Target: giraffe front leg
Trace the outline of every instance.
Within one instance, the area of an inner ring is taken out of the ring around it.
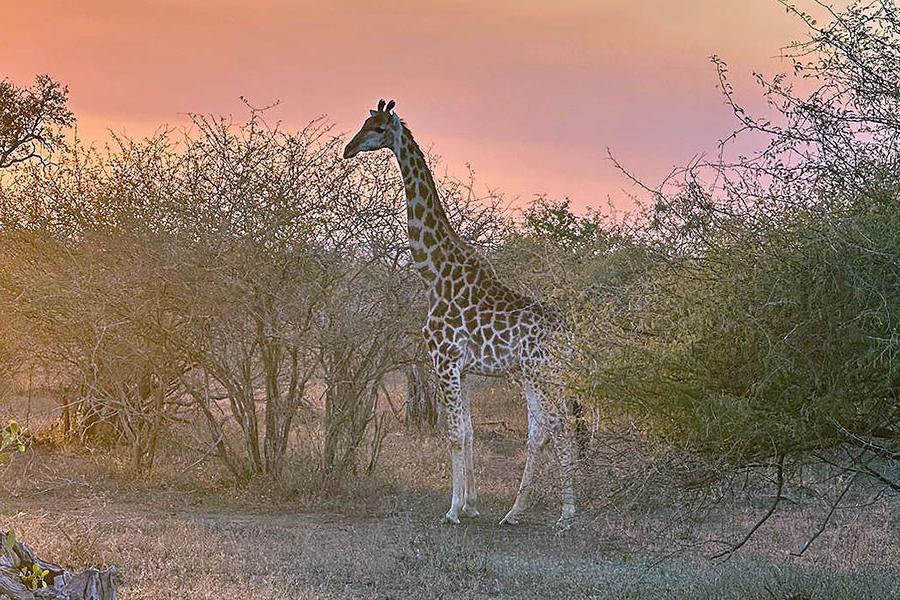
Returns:
[[[452,492],[450,508],[443,518],[447,523],[459,524],[459,515],[465,503],[466,475],[465,445],[466,433],[466,411],[462,401],[461,386],[461,378],[458,367],[453,364],[442,364],[440,360],[435,360],[435,367],[440,379],[447,427],[451,467],[451,480]]]
[[[445,521],[452,524],[459,524],[459,515],[465,501],[465,454],[464,450],[465,442],[465,432],[460,419],[453,419],[453,424],[448,414],[448,425],[451,466],[452,495],[450,508],[444,517]]]
[[[474,470],[473,433],[473,428],[469,403],[465,402],[464,428],[465,432],[464,450],[465,464],[465,491],[464,502],[462,510],[462,515],[469,518],[473,518],[478,517],[480,513],[477,508],[477,495],[475,483]]]

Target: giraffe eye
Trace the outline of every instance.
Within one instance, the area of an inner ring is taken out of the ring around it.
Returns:
[[[384,133],[385,129],[384,127],[375,127],[374,130],[375,132],[380,133],[378,134]]]

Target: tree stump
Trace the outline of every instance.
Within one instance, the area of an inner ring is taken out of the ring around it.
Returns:
[[[7,531],[0,531],[2,538],[2,554],[0,554],[0,600],[116,600],[116,588],[114,580],[116,573],[114,568],[99,569],[91,567],[80,573],[73,573],[56,564],[40,560],[29,547],[17,541]],[[28,584],[22,574],[24,569],[25,574],[32,573],[35,565],[47,574],[42,578],[47,587],[36,587]]]

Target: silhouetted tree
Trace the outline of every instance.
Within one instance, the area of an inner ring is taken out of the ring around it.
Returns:
[[[21,88],[6,80],[0,81],[0,169],[10,167],[34,159],[44,161],[46,155],[59,148],[64,142],[64,129],[72,126],[76,120],[67,106],[68,90],[47,75],[38,75],[32,88]]]

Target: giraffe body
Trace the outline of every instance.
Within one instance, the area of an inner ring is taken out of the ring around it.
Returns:
[[[428,289],[429,313],[422,331],[439,383],[449,438],[452,469],[452,504],[444,519],[457,524],[460,516],[477,516],[471,415],[468,397],[462,390],[465,375],[507,376],[522,385],[528,410],[529,426],[526,464],[514,506],[500,523],[515,524],[520,513],[527,507],[528,497],[540,453],[549,440],[554,443],[562,477],[563,499],[561,523],[565,525],[575,512],[573,478],[575,452],[570,420],[571,402],[564,397],[559,371],[560,349],[565,347],[565,331],[562,319],[550,309],[504,285],[486,260],[454,231],[445,214],[424,155],[399,117],[382,100],[344,151],[345,159],[364,151],[390,147],[400,164],[407,200],[408,231],[412,261]]]

